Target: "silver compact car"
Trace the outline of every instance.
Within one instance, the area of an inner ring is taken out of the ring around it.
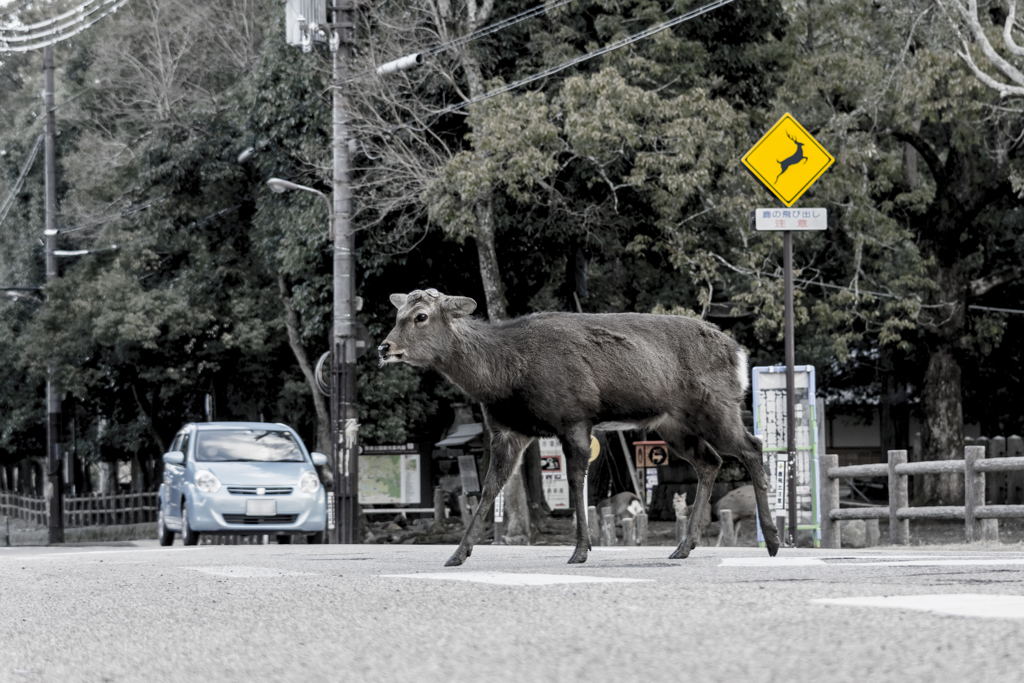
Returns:
[[[326,524],[326,495],[314,467],[326,465],[327,457],[319,453],[309,453],[297,433],[287,425],[253,422],[209,422],[187,424],[175,436],[169,452],[164,455],[164,478],[159,490],[158,535],[161,545],[172,545],[176,533],[180,533],[184,545],[195,545],[203,534],[277,535],[280,542],[290,542],[292,534],[306,534],[310,543],[322,543]]]

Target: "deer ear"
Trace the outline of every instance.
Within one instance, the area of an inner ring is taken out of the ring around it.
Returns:
[[[389,300],[396,308],[400,309],[404,306],[408,299],[408,294],[403,294],[396,293],[390,295]]]
[[[470,315],[476,308],[477,304],[475,300],[468,297],[456,296],[446,297],[443,301],[443,307],[453,319],[464,317]]]

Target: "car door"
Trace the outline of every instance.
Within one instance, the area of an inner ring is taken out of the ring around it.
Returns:
[[[168,505],[167,512],[168,516],[180,519],[181,515],[181,499],[184,486],[185,462],[180,465],[173,465],[165,464],[164,475],[164,480],[168,490]],[[171,450],[185,453],[187,460],[190,438],[190,431],[182,431],[174,440]]]

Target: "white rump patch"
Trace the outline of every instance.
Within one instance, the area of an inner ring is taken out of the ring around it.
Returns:
[[[744,392],[749,388],[750,379],[747,354],[741,348],[737,350],[737,372],[738,380]]]
[[[605,583],[631,583],[648,581],[640,579],[612,578],[576,575],[527,574],[492,572],[454,572],[389,575],[383,575],[388,578],[401,578],[467,582],[500,585],[512,585],[533,586],[563,584]]]
[[[633,500],[627,508],[627,511],[631,513],[635,517],[644,511],[643,505],[637,500]]]
[[[1024,619],[1024,596],[988,594],[931,594],[927,595],[893,596],[879,596],[815,599],[811,603],[820,604],[885,608],[927,612],[944,615],[996,619]]]

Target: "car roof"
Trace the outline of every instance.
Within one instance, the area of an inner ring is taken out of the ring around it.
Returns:
[[[289,431],[295,431],[290,427],[282,423],[250,422],[236,421],[226,421],[222,422],[211,422],[191,423],[185,427],[191,426],[200,431],[223,429],[283,429]]]

